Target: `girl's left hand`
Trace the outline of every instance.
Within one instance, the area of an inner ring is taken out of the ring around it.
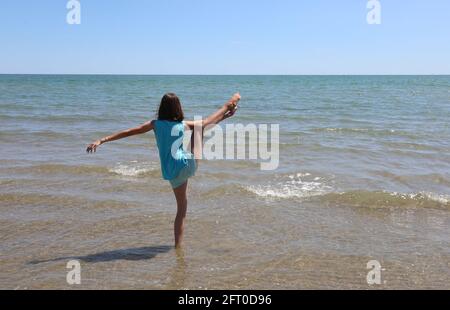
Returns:
[[[95,153],[97,148],[98,147],[102,144],[101,140],[98,140],[88,146],[86,151],[88,152],[86,153]]]

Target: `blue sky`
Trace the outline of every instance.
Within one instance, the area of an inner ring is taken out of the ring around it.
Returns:
[[[81,0],[81,25],[66,24],[67,0],[0,0],[0,73],[149,74],[450,74],[450,0],[379,0],[382,6],[382,25],[367,25],[367,0]]]

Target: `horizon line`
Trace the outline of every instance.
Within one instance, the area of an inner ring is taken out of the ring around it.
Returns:
[[[0,73],[0,75],[32,75],[39,76],[37,75],[58,76],[449,76],[450,73],[426,73],[418,74],[410,73],[406,74],[402,73],[396,74],[353,74],[349,73],[341,74],[194,74],[148,74],[126,73]]]

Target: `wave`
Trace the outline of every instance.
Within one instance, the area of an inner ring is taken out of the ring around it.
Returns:
[[[263,186],[260,185],[256,186],[248,186],[247,190],[260,197],[269,198],[304,198],[321,195],[331,191],[332,187],[326,184],[322,177],[313,177],[308,173],[297,173],[297,174],[287,176],[289,180]]]
[[[320,200],[321,202],[360,207],[378,208],[389,207],[414,207],[439,208],[450,209],[450,195],[440,194],[428,192],[410,193],[401,193],[385,191],[349,191],[351,192],[336,193],[332,193],[322,196]]]
[[[114,167],[109,169],[108,171],[115,174],[123,176],[132,177],[139,177],[152,175],[153,177],[157,172],[159,176],[159,167],[156,163],[150,162],[145,163],[131,162],[132,163],[124,164],[120,163]]]
[[[323,204],[373,208],[394,207],[413,207],[438,208],[450,209],[450,195],[422,191],[417,193],[402,193],[386,191],[379,191],[359,190],[340,192],[335,191],[329,181],[321,177],[314,177],[308,173],[297,173],[299,174],[289,176],[287,180],[266,185],[248,186],[244,187],[246,191],[258,197],[267,199],[300,200],[313,202],[317,202]]]
[[[101,174],[106,175],[111,174],[130,177],[153,176],[159,175],[159,167],[157,163],[151,162],[140,162],[134,161],[129,163],[119,163],[112,167],[89,165],[75,165],[53,164],[41,164],[30,166],[26,166],[10,168],[7,170],[11,173],[25,173],[49,175],[63,174],[78,175],[84,175]]]

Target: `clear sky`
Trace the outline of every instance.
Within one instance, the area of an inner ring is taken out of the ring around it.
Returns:
[[[382,16],[381,25],[369,25],[366,20],[368,0],[81,0],[81,25],[66,24],[67,0],[0,0],[0,73],[149,74],[450,74],[450,0],[380,0]]]

